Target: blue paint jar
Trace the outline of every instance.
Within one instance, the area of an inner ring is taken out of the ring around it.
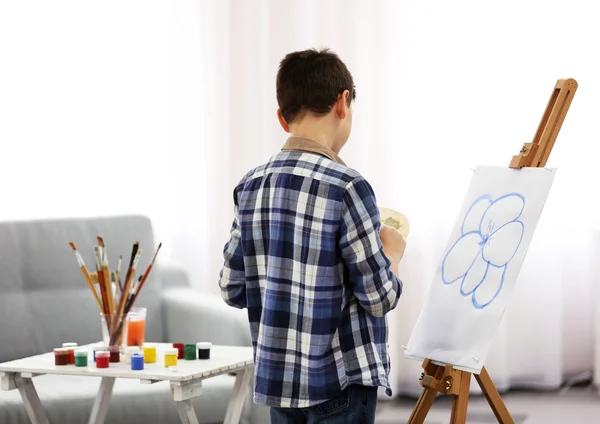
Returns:
[[[134,354],[130,356],[131,365],[131,369],[134,370],[143,370],[144,368],[144,356],[140,354]]]

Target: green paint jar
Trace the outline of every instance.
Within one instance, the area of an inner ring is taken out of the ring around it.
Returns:
[[[184,349],[184,356],[185,360],[195,360],[197,359],[196,352],[196,344],[185,344]]]
[[[74,352],[75,362],[75,366],[78,367],[87,367],[88,359],[88,354],[87,350],[79,349],[81,350],[77,350]]]

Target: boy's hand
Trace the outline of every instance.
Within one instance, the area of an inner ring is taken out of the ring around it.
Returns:
[[[383,224],[379,234],[382,242],[385,255],[397,266],[404,254],[406,242],[400,232],[393,227]]]

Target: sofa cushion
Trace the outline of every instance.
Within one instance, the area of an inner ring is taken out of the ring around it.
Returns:
[[[141,384],[139,380],[129,379],[116,379],[106,421],[108,423],[147,424],[180,424],[180,420],[168,382],[160,382],[153,384]],[[57,375],[44,375],[33,378],[34,384],[51,423],[79,424],[87,422],[100,384],[101,379],[96,377],[61,376]],[[210,424],[223,422],[229,398],[233,388],[235,377],[226,375],[203,380],[202,396],[194,399],[193,403],[200,423]],[[0,423],[21,424],[30,424],[18,389],[7,392],[0,391]],[[246,396],[246,401],[241,422],[246,423],[252,404],[252,395],[250,389]]]

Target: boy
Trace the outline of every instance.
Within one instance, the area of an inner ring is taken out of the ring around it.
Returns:
[[[224,248],[224,263],[219,282],[223,299],[230,307],[247,308],[254,351],[255,375],[254,402],[270,406],[271,423],[373,423],[377,401],[377,386],[385,387],[390,396],[386,314],[395,308],[403,285],[396,275],[405,247],[404,239],[395,228],[381,225],[375,196],[369,184],[359,173],[346,166],[338,155],[350,135],[352,120],[352,103],[356,95],[352,76],[338,56],[327,50],[307,50],[289,54],[281,61],[277,76],[278,119],[282,127],[290,136],[280,152],[267,163],[249,172],[234,190],[234,220],[229,241]]]

